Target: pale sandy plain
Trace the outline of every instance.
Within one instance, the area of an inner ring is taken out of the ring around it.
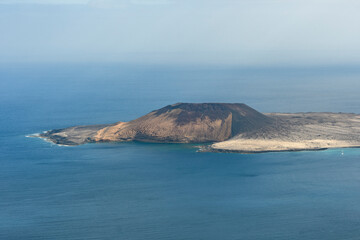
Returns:
[[[360,147],[360,115],[343,113],[295,113],[291,114],[285,113],[270,113],[265,115],[275,119],[277,123],[274,126],[249,133],[240,134],[228,140],[212,144],[209,150],[223,152],[241,152],[248,153],[280,151],[321,150],[331,148]]]

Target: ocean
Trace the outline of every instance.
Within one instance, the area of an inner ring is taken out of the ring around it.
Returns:
[[[262,112],[349,112],[360,113],[360,68],[355,66],[339,66],[255,68],[174,66],[111,64],[39,64],[0,64],[0,239],[54,239],[189,240],[243,240],[254,239],[259,240],[360,239],[360,149],[336,149],[321,151],[250,154],[212,153],[198,153],[195,144],[118,143],[90,144],[73,147],[58,146],[37,138],[26,138],[27,135],[53,129],[77,125],[108,123],[131,120],[166,105],[178,102],[242,102]]]

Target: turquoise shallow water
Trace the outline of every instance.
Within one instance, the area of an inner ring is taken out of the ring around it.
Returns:
[[[132,119],[164,105],[180,101],[195,102],[244,102],[262,111],[333,111],[360,112],[358,98],[354,97],[360,86],[356,80],[360,72],[357,68],[317,69],[209,69],[142,67],[106,65],[28,65],[24,66],[3,66],[0,70],[0,197],[0,239],[204,239],[358,239],[360,232],[360,149],[337,149],[315,152],[272,153],[243,155],[239,154],[197,153],[193,145],[134,143],[91,144],[75,147],[59,147],[36,138],[24,138],[27,134],[79,124],[105,123]]]

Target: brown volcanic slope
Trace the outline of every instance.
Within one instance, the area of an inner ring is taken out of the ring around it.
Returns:
[[[198,142],[216,142],[223,141],[242,133],[248,133],[262,129],[270,129],[274,122],[272,118],[264,115],[244,104],[214,103],[204,103],[200,104],[190,103],[177,103],[154,111],[137,119],[127,122],[120,122],[109,125],[98,125],[74,127],[49,131],[39,136],[58,144],[71,145],[77,145],[89,142],[130,141],[163,142],[183,143]]]

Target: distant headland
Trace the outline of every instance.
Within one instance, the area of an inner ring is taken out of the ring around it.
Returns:
[[[244,104],[238,103],[177,103],[151,112],[137,119],[127,122],[120,122],[104,125],[78,126],[47,131],[35,136],[47,139],[55,144],[68,145],[77,145],[96,142],[119,142],[136,141],[166,143],[213,143],[200,148],[200,151],[229,152],[252,153],[286,151],[319,150],[333,148],[360,147],[360,115],[348,113],[261,113]]]

